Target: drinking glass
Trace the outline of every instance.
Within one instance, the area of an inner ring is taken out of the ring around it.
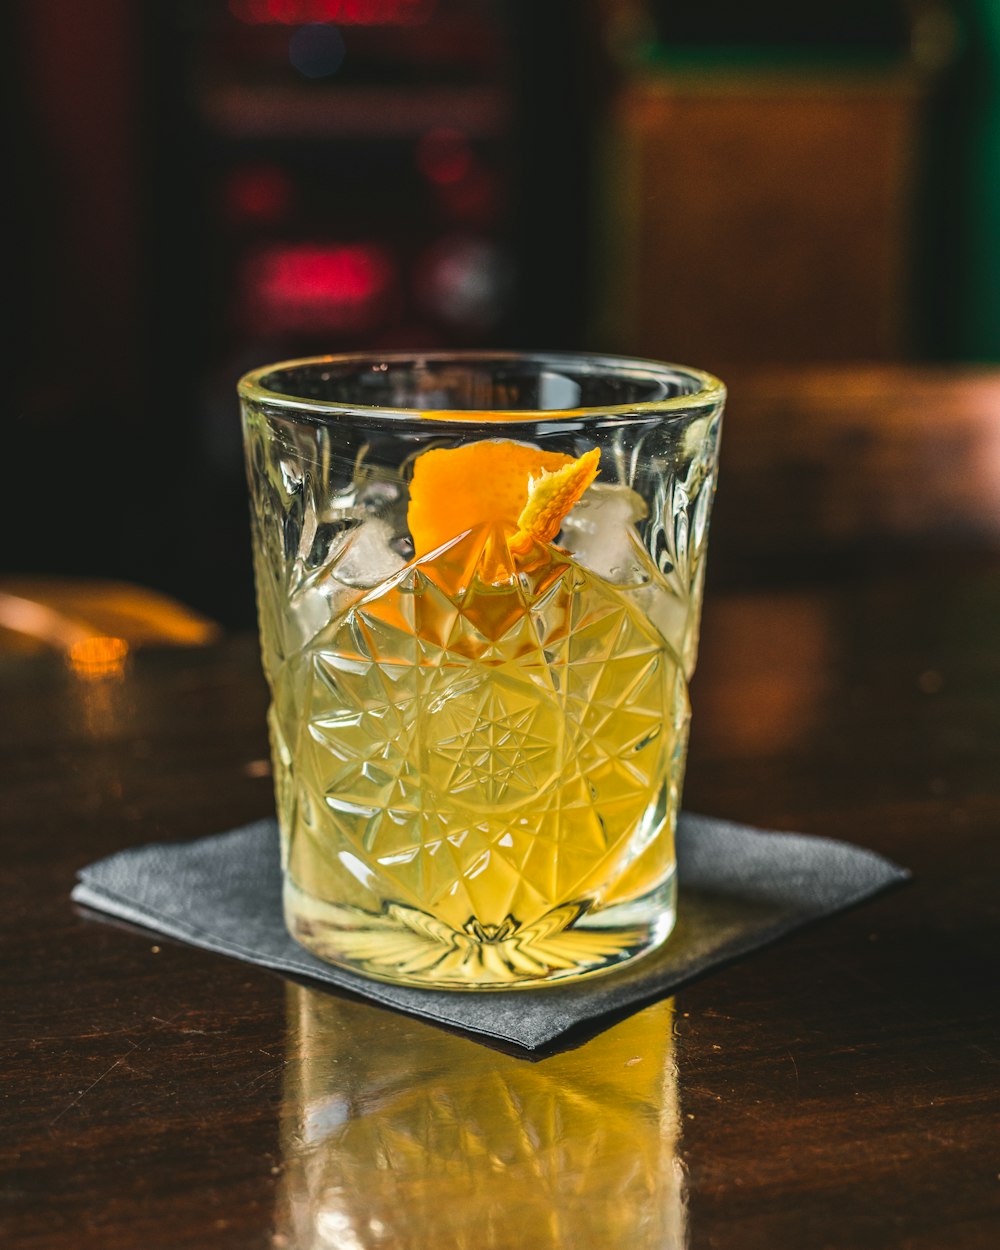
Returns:
[[[240,380],[263,664],[272,694],[269,721],[283,862],[285,919],[294,938],[323,960],[386,981],[438,988],[483,990],[538,986],[597,973],[653,950],[667,938],[676,920],[674,831],[683,778],[689,717],[688,682],[694,667],[724,389],[711,375],[681,366],[584,354],[481,352],[330,356],[270,365]]]

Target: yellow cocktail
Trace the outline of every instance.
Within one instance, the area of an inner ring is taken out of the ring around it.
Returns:
[[[346,574],[365,525],[365,510],[336,553],[294,586],[274,577],[263,526],[258,522],[258,578],[264,658],[273,693],[270,722],[286,874],[285,906],[290,932],[321,958],[388,980],[463,989],[507,988],[569,978],[612,966],[659,944],[674,925],[674,827],[683,774],[688,718],[686,656],[692,656],[700,579],[683,611],[638,535],[646,505],[631,485],[596,479],[607,454],[598,446],[576,456],[517,439],[491,437],[417,450],[393,480],[355,463],[356,494],[394,495],[395,523],[413,549],[398,544],[395,566],[354,584]],[[614,571],[587,554],[612,517],[620,533],[603,536],[620,555]],[[251,412],[247,443],[253,449],[261,428]]]

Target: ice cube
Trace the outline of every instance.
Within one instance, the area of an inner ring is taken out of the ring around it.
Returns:
[[[365,519],[348,531],[342,531],[331,545],[326,562],[298,585],[289,596],[289,650],[296,650],[309,642],[335,618],[347,609],[364,591],[377,586],[400,570],[407,561],[394,547],[399,545],[395,527],[390,521],[374,516]]]
[[[641,496],[626,486],[617,484],[595,483],[588,490],[581,501],[565,519],[559,541],[578,562],[597,574],[622,587],[646,585],[655,573],[655,567],[642,545],[635,527],[636,522],[646,518],[648,510]]]
[[[655,626],[678,655],[686,658],[691,648],[692,615],[690,597],[679,595],[658,570],[643,543],[636,524],[648,516],[648,507],[638,493],[621,484],[595,483],[565,520],[559,541],[580,564],[619,587]]]
[[[398,550],[396,526],[389,521],[377,516],[373,516],[366,519],[354,532],[349,543],[330,571],[330,575],[342,585],[367,589],[375,587],[399,571],[407,562]]]

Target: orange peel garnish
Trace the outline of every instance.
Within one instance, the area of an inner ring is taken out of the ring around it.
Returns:
[[[518,530],[509,545],[513,553],[523,553],[530,549],[532,541],[549,543],[556,537],[565,517],[576,504],[597,476],[601,450],[596,448],[554,471],[543,469],[540,476],[530,478],[527,501],[517,520]]]
[[[478,525],[500,525],[509,528],[511,553],[524,555],[537,543],[550,543],[558,533],[563,520],[597,475],[601,450],[595,448],[577,459],[509,440],[484,440],[457,448],[428,450],[415,458],[408,511],[408,524],[417,557],[424,555]]]

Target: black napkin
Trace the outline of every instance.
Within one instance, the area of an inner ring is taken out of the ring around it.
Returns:
[[[733,823],[685,813],[680,818],[677,842],[680,901],[677,928],[660,951],[607,974],[567,985],[506,992],[453,992],[396,987],[331,967],[301,948],[287,933],[282,917],[278,832],[273,819],[185,844],[156,844],[124,851],[84,868],[71,897],[79,903],[198,946],[274,969],[330,983],[412,1014],[533,1049],[546,1044],[582,1022],[660,997],[713,968],[759,947],[815,919],[843,909],[910,875],[905,870],[872,852],[826,838],[760,831]]]

